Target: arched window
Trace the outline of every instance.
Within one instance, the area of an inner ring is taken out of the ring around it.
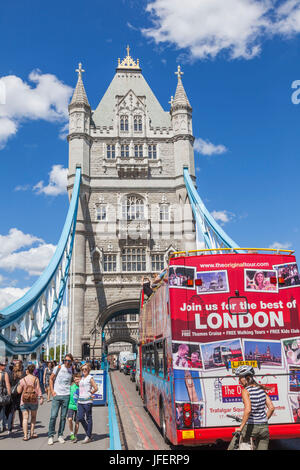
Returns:
[[[133,195],[129,195],[123,200],[122,205],[122,219],[125,220],[144,220],[145,216],[145,213],[144,202],[142,198],[138,196]]]
[[[120,131],[128,131],[129,127],[128,120],[128,116],[124,115],[123,114],[120,118]]]
[[[137,132],[141,132],[142,130],[142,116],[140,116],[136,115],[135,117],[134,115],[134,131]]]
[[[143,145],[139,144],[134,146],[134,156],[137,157],[142,158],[143,156]]]
[[[122,144],[121,147],[121,158],[128,158],[129,156],[129,145],[127,144]]]
[[[148,145],[148,158],[151,159],[157,159],[157,147],[154,143],[153,145]]]
[[[107,147],[107,153],[106,157],[109,159],[115,159],[115,145],[113,144],[108,144]]]

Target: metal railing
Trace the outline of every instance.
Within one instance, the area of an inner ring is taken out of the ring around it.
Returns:
[[[109,366],[107,362],[106,365],[107,389],[107,403],[108,407],[109,429],[109,433],[110,445],[109,450],[122,450],[122,446],[121,443],[118,423],[116,414],[115,403],[109,372]]]

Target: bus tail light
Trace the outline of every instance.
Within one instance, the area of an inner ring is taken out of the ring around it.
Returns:
[[[283,277],[279,277],[278,280],[279,284],[284,284],[285,283],[285,279]]]
[[[188,279],[187,282],[187,286],[189,287],[193,287],[194,283],[192,279]]]
[[[202,286],[203,282],[202,284],[202,279],[196,279],[195,281],[195,285],[198,286]]]
[[[277,278],[275,276],[271,276],[273,277],[270,277],[270,283],[274,285],[278,284],[277,283]]]
[[[185,427],[191,427],[192,425],[192,411],[191,406],[189,403],[185,403],[183,407],[183,418]]]

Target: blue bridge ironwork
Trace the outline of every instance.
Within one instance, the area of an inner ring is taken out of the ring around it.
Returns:
[[[0,312],[0,341],[4,341],[6,348],[6,355],[28,354],[39,350],[49,335],[56,321],[63,300],[68,278],[73,248],[80,188],[81,176],[81,169],[77,167],[71,201],[62,233],[55,252],[48,266],[31,288],[24,296]]]

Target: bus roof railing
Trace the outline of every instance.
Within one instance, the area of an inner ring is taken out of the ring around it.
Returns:
[[[195,255],[195,254],[199,253],[199,255],[212,254],[227,254],[225,253],[237,254],[239,251],[242,254],[252,254],[266,252],[270,254],[274,254],[291,255],[296,252],[293,250],[280,249],[268,248],[244,248],[240,247],[236,248],[232,247],[233,248],[225,248],[203,249],[190,250],[186,251],[181,251],[170,253],[169,258],[170,259],[174,257],[185,256]]]

